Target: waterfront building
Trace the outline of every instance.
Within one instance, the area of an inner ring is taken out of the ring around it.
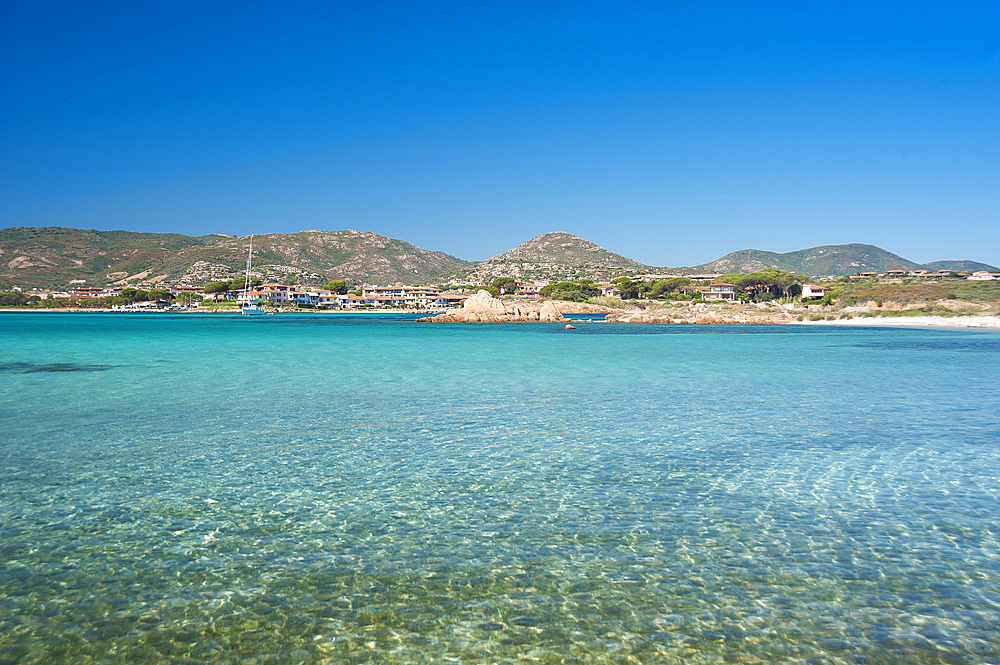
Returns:
[[[734,301],[736,298],[736,288],[734,285],[725,283],[712,283],[704,293],[704,299],[708,301],[719,300]]]

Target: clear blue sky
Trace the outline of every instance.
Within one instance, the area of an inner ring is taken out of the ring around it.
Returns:
[[[867,241],[917,261],[968,258],[1000,265],[1000,2],[881,3],[565,2],[64,2],[4,0],[0,2],[0,226],[43,226],[233,234],[352,228],[373,231],[469,259],[486,258],[546,230],[570,231],[637,260],[657,265],[691,265],[746,247],[786,251],[823,244]]]

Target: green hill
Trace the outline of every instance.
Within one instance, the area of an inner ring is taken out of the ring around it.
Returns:
[[[931,271],[948,270],[971,272],[983,271],[996,272],[1000,271],[1000,268],[979,262],[967,260],[944,260],[923,264],[923,268]]]
[[[997,270],[985,264],[969,261],[939,261],[927,264],[919,264],[872,245],[862,244],[845,244],[821,246],[785,253],[778,253],[753,249],[742,250],[728,254],[712,262],[694,266],[693,270],[718,273],[751,272],[765,268],[775,268],[812,276],[848,275],[869,271],[882,272],[892,269],[915,270],[919,269],[936,270],[942,269],[957,270]]]
[[[176,234],[141,233],[60,228],[16,228],[0,229],[0,288],[64,287],[75,280],[84,280],[85,284],[184,282],[199,284],[214,279],[230,278],[244,271],[249,238],[217,234],[193,237]],[[357,283],[427,282],[439,279],[467,266],[467,262],[440,252],[430,252],[407,242],[368,232],[346,231],[305,231],[293,234],[263,234],[254,238],[254,270],[265,278],[304,283],[320,283],[330,279],[345,279]]]
[[[535,237],[513,248],[484,261],[480,265],[493,265],[511,263],[521,263],[610,268],[644,268],[645,266],[633,260],[610,251],[578,236],[564,232],[550,232]]]
[[[291,234],[265,234],[254,237],[254,270],[258,277],[288,283],[320,284],[331,279],[345,279],[356,284],[431,283],[460,273],[488,280],[491,276],[513,274],[544,278],[575,273],[577,268],[610,275],[620,270],[649,270],[648,266],[608,250],[578,236],[563,232],[545,233],[478,264],[369,232],[312,230]],[[15,287],[63,288],[80,280],[87,285],[171,283],[202,284],[243,274],[249,238],[215,234],[192,237],[178,234],[101,231],[54,227],[44,228],[15,227],[0,230],[0,290]],[[717,273],[752,272],[768,267],[812,276],[847,275],[858,272],[897,269],[999,270],[993,266],[973,261],[939,261],[921,265],[869,244],[849,244],[822,246],[785,253],[746,249],[686,270]]]

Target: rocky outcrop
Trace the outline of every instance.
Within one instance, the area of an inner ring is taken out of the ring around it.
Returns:
[[[476,322],[497,323],[520,322],[560,322],[566,320],[551,301],[543,302],[540,307],[528,305],[508,305],[499,299],[491,296],[487,291],[481,290],[467,299],[462,308],[452,310],[436,316],[416,319],[420,322],[452,322],[461,323]]]
[[[550,301],[547,301],[542,304],[539,314],[539,320],[545,322],[557,322],[565,320],[565,318],[557,308],[554,303]]]
[[[794,316],[777,305],[760,306],[751,304],[718,304],[695,303],[682,306],[657,307],[653,309],[630,311],[611,311],[605,319],[610,323],[688,324],[753,324],[758,325],[787,323],[795,320]],[[481,290],[466,300],[464,307],[452,310],[440,315],[418,319],[423,322],[454,322],[459,323],[478,322],[491,323],[528,322],[575,323],[560,312],[559,307],[579,308],[576,303],[530,302],[506,303]]]
[[[507,309],[502,300],[493,296],[488,292],[484,290],[479,290],[476,294],[466,299],[464,303],[463,310],[470,313],[490,314],[503,315],[507,314]]]

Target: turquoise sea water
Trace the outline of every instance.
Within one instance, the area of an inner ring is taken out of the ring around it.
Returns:
[[[759,663],[1000,663],[1000,334],[995,332],[817,327],[579,325],[432,325],[394,316],[223,316],[0,313],[0,663],[324,662]]]

